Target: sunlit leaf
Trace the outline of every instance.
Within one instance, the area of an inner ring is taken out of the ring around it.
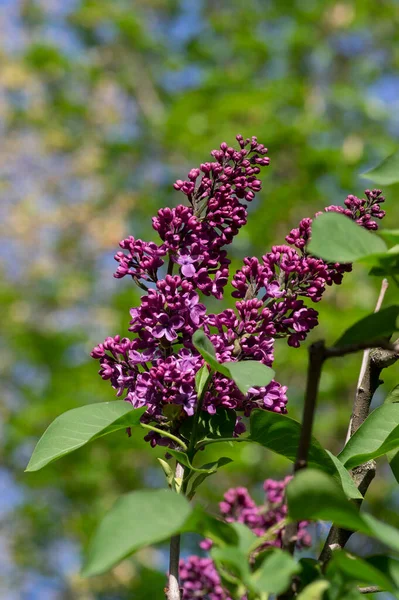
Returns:
[[[343,335],[335,342],[334,347],[342,347],[354,344],[371,342],[370,343],[390,337],[397,328],[397,321],[399,313],[399,306],[394,305],[383,309],[378,312],[368,315],[357,322],[345,331]]]
[[[128,403],[123,401],[108,402],[88,405],[70,410],[56,418],[47,429],[38,442],[27,467],[25,471],[37,471],[49,463],[83,446],[89,442],[113,432],[138,425],[146,407],[135,409]]]
[[[330,584],[327,580],[318,580],[306,586],[297,597],[297,600],[322,600],[325,591],[329,588]]]
[[[100,524],[90,544],[82,574],[86,577],[102,573],[108,570],[127,556],[143,547],[166,540],[179,531],[184,525],[192,510],[191,506],[185,497],[169,490],[143,490],[130,493],[119,498]]]
[[[230,378],[233,379],[237,386],[245,396],[248,392],[251,387],[266,387],[272,380],[274,376],[274,371],[270,368],[257,361],[241,361],[237,362],[226,362],[222,365],[228,370]]]
[[[209,366],[214,370],[221,373],[227,377],[229,377],[229,372],[217,361],[215,349],[213,345],[209,339],[202,330],[198,329],[194,334],[192,340],[195,347],[204,359]]]
[[[307,247],[308,252],[329,262],[351,263],[371,254],[385,252],[387,249],[385,242],[375,234],[363,228],[347,217],[341,214],[333,212],[328,212],[320,215],[315,219],[312,224],[311,239]]]
[[[371,564],[365,559],[354,556],[344,551],[334,551],[327,573],[333,569],[337,569],[344,575],[346,580],[351,581],[355,581],[361,584],[377,585],[388,591],[394,591],[395,587],[389,577],[388,577],[375,566]]]
[[[287,590],[294,575],[300,572],[301,568],[299,564],[289,553],[277,548],[265,553],[263,561],[256,571],[252,574],[250,580],[251,588],[260,594],[264,592],[276,594],[280,594]]]
[[[399,447],[399,403],[387,403],[373,410],[370,414],[349,440],[343,450],[338,456],[339,460],[349,469],[364,463],[364,462],[383,455],[392,450]]]
[[[378,540],[395,551],[399,551],[399,530],[363,512],[359,513],[357,507],[351,501],[347,499],[342,490],[330,476],[318,470],[304,469],[296,474],[293,480],[288,484],[287,489],[288,516],[293,520],[328,521],[340,527],[362,533]]]
[[[301,424],[290,417],[269,411],[256,410],[251,413],[250,430],[250,439],[258,443],[272,451],[285,457],[293,462],[295,461],[301,432]],[[351,499],[362,498],[361,494],[358,490],[348,472],[331,453],[323,449],[319,442],[313,437],[309,451],[308,462],[309,466],[320,469],[332,475],[341,485],[346,495]]]
[[[386,158],[377,166],[362,174],[361,175],[362,177],[370,180],[379,185],[390,185],[399,182],[399,150]]]

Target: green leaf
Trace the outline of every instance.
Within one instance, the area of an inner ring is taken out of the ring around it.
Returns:
[[[180,530],[181,533],[188,532],[197,533],[206,538],[210,538],[216,544],[220,546],[228,545],[233,546],[237,545],[239,541],[238,535],[234,525],[221,520],[206,512],[200,505],[197,505]]]
[[[350,439],[342,451],[338,456],[339,460],[349,469],[362,464],[367,461],[385,454],[389,451],[399,447],[399,403],[389,403],[376,408],[367,418]]]
[[[90,576],[102,573],[114,566],[124,558],[143,547],[166,540],[182,529],[192,510],[190,505],[186,498],[169,490],[143,490],[130,493],[119,498],[100,524],[89,546],[87,558],[82,572],[83,576]]]
[[[338,472],[339,477],[342,488],[346,496],[350,499],[363,499],[363,496],[355,484],[351,476],[348,471],[343,465],[339,459],[329,451],[325,449],[325,451],[333,462]],[[338,478],[335,473],[323,469],[323,470],[331,475],[338,481]]]
[[[252,547],[259,538],[251,529],[242,523],[238,522],[232,522],[231,525],[237,534],[238,538],[238,547],[247,555]]]
[[[387,453],[387,458],[392,472],[397,482],[399,483],[399,450],[392,450]],[[399,384],[393,388],[384,401],[384,404],[399,403]]]
[[[301,577],[300,575],[301,585],[304,587],[322,578],[323,575],[321,565],[318,560],[307,557],[299,559],[299,563],[301,567]]]
[[[187,454],[181,451],[170,449],[168,449],[168,453],[172,455],[176,460],[184,466],[188,467],[193,471],[203,473],[208,473],[208,471],[206,471],[199,469],[193,467],[191,463]]]
[[[342,490],[330,476],[317,470],[305,469],[298,472],[287,487],[288,517],[295,521],[304,520],[316,521],[320,520],[329,521],[340,527],[360,532],[379,540],[394,550],[399,552],[399,531],[391,526],[376,519],[370,515],[363,513],[359,513],[355,505],[346,498]]]
[[[366,558],[367,563],[371,565],[377,569],[387,577],[388,577],[397,591],[399,590],[399,561],[389,556],[385,555],[377,555]]]
[[[216,472],[219,466],[222,466],[232,461],[233,460],[227,457],[222,457],[218,460],[208,464],[201,467],[194,467],[190,461],[188,455],[184,452],[172,449],[168,449],[168,453],[172,455],[175,459],[183,465],[189,467],[193,471],[198,473],[210,475]]]
[[[36,471],[53,461],[73,451],[98,438],[121,429],[138,425],[142,414],[146,411],[146,407],[135,409],[128,403],[124,401],[115,401],[111,402],[93,404],[70,410],[56,418],[47,429],[37,444],[27,467],[25,471]]]
[[[339,590],[339,595],[338,596],[334,593],[329,594],[334,588],[333,584],[328,590],[328,598],[332,600],[363,600],[365,596],[361,594],[355,586],[349,587],[344,584]]]
[[[397,328],[397,320],[399,313],[399,306],[393,305],[377,312],[369,315],[360,320],[350,327],[334,344],[335,347],[342,347],[359,343],[370,343],[390,337]]]
[[[250,574],[249,561],[247,556],[238,546],[226,546],[224,547],[215,547],[211,549],[210,554],[218,569],[227,567],[229,571],[232,571],[242,582],[246,587],[250,587]]]
[[[361,263],[372,268],[369,274],[375,276],[392,276],[399,273],[399,245],[395,245],[392,249],[391,247],[386,253],[375,254],[360,260]]]
[[[385,405],[387,403],[399,403],[399,385],[396,385],[390,392],[384,401]]]
[[[311,239],[307,247],[308,252],[329,262],[352,263],[366,256],[386,251],[387,247],[384,241],[375,234],[363,228],[346,216],[335,212],[327,212],[317,217],[312,224]]]
[[[329,588],[330,584],[327,580],[319,580],[312,583],[305,587],[297,597],[297,600],[322,600],[325,591]]]
[[[371,515],[365,513],[361,514],[366,526],[363,531],[365,534],[375,538],[396,552],[399,552],[399,530],[375,518]]]
[[[397,482],[399,483],[399,451],[391,451],[387,453],[387,458],[392,472]]]
[[[338,569],[344,576],[345,580],[350,581],[355,581],[361,584],[366,584],[377,585],[388,591],[394,591],[394,586],[390,578],[388,577],[377,568],[364,559],[351,555],[344,551],[334,551],[332,558],[327,571],[327,577],[331,570]]]
[[[399,229],[393,230],[386,229],[382,230],[379,230],[378,233],[380,237],[381,237],[389,243],[396,245],[399,244]]]
[[[196,374],[195,379],[195,386],[198,398],[199,397],[200,397],[211,375],[205,363],[199,370]]]
[[[255,410],[251,412],[250,427],[250,435],[249,439],[280,455],[284,456],[291,461],[295,462],[301,431],[301,424],[290,417],[269,411]],[[362,495],[358,490],[346,469],[340,463],[340,461],[329,452],[323,449],[319,442],[313,436],[309,450],[308,463],[310,467],[320,469],[332,475],[342,486],[345,492],[349,498],[358,499],[362,499]]]
[[[368,179],[379,185],[390,185],[399,182],[399,150],[386,158],[374,168],[362,174],[361,177]]]
[[[207,411],[202,411],[199,420],[197,434],[197,440],[200,441],[206,439],[215,439],[227,437],[231,437],[233,434],[236,422],[236,414],[234,410],[223,407],[218,407],[215,414],[211,415]],[[195,417],[188,417],[182,424],[180,428],[180,433],[185,439],[190,440],[194,418]]]
[[[272,380],[274,376],[274,371],[270,368],[257,361],[241,361],[239,362],[226,362],[222,364],[227,370],[237,386],[245,396],[248,392],[251,387],[266,387]]]
[[[255,386],[260,387],[267,386],[273,378],[275,372],[268,367],[256,361],[250,361],[228,362],[222,364],[217,361],[215,349],[211,342],[202,330],[197,330],[193,336],[193,343],[195,347],[212,369],[233,380],[242,393],[246,394],[251,387]]]
[[[174,472],[172,468],[167,461],[166,461],[161,458],[157,458],[162,468],[169,486],[173,486],[172,485],[174,478]]]
[[[288,516],[295,520],[323,520],[332,521],[338,525],[350,529],[354,528],[359,529],[364,525],[356,507],[345,496],[334,480],[324,473],[311,469],[304,469],[296,474],[294,478],[287,487]]]
[[[209,339],[202,330],[197,330],[194,334],[192,340],[193,344],[209,366],[214,370],[226,376],[226,377],[230,377],[229,372],[217,361],[215,349],[213,345]]]
[[[202,465],[203,472],[193,479],[191,484],[190,491],[188,497],[191,499],[194,495],[197,489],[202,482],[208,477],[213,474],[217,472],[218,469],[234,461],[228,457],[221,457],[216,461]]]
[[[300,572],[301,568],[297,561],[288,553],[277,548],[265,553],[265,557],[261,565],[250,577],[250,584],[252,589],[259,594],[263,592],[276,594],[278,595],[284,592],[289,587],[292,576]]]

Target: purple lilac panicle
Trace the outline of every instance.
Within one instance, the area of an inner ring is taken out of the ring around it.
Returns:
[[[233,600],[230,595],[222,585],[220,577],[212,559],[208,558],[203,558],[194,555],[180,561],[179,567],[180,569],[180,578],[183,591],[183,600]]]
[[[248,527],[259,537],[265,534],[267,530],[281,522],[287,516],[287,507],[284,503],[285,489],[292,477],[286,477],[283,481],[278,481],[270,479],[265,480],[263,487],[265,492],[265,502],[258,506],[250,495],[247,489],[243,487],[229,489],[225,494],[223,500],[219,505],[221,515],[225,521],[243,523]],[[207,600],[229,600],[230,596],[227,590],[223,587],[215,565],[210,558],[201,558],[197,556],[190,556],[187,560],[180,560],[180,575],[184,600],[193,600],[199,598],[203,598]],[[303,521],[299,523],[297,547],[302,548],[309,547],[313,541],[307,530],[308,523]],[[280,548],[282,544],[282,537],[284,529],[282,528],[276,535],[274,540],[265,543],[261,548],[274,547]],[[199,544],[203,550],[209,550],[212,546],[212,541],[205,540]]]
[[[261,188],[260,168],[269,164],[266,148],[254,138],[237,137],[239,150],[223,144],[211,153],[214,160],[190,171],[186,181],[177,180],[174,187],[185,195],[189,205],[161,209],[153,219],[153,226],[161,238],[161,244],[139,240],[131,236],[119,243],[122,249],[115,256],[118,266],[115,277],[121,278],[128,274],[145,291],[140,306],[131,309],[130,331],[135,335],[134,339],[110,337],[93,349],[92,356],[101,363],[100,376],[111,383],[117,394],[135,407],[148,406],[143,421],[178,435],[181,422],[194,413],[196,404],[195,375],[204,362],[192,345],[192,335],[199,328],[203,328],[215,347],[218,361],[257,360],[270,367],[274,359],[274,339],[286,337],[289,346],[298,347],[318,322],[318,312],[305,304],[307,299],[314,303],[319,302],[327,286],[341,283],[344,272],[351,271],[351,265],[331,264],[306,254],[306,246],[311,234],[312,219],[304,219],[286,238],[287,245],[274,246],[262,259],[246,257],[243,267],[233,276],[234,296],[238,299],[235,309],[207,315],[198,292],[221,299],[228,279],[229,260],[223,247],[230,244],[247,220],[247,205]],[[245,397],[231,381],[217,372],[212,379],[204,399],[203,409],[213,415],[221,405],[248,416],[255,407],[286,414],[287,388],[274,380],[265,388],[251,388]],[[366,190],[366,200],[348,195],[344,206],[330,206],[324,210],[341,212],[367,229],[377,229],[376,221],[385,215],[380,206],[384,199],[379,190]],[[171,443],[152,431],[146,437],[153,445]],[[238,415],[235,435],[246,430]]]

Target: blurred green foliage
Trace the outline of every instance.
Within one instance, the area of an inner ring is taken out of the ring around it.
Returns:
[[[365,183],[357,176],[399,147],[399,4],[395,1],[235,0],[231,2],[158,0],[6,0],[0,3],[0,125],[3,139],[0,150],[0,293],[2,308],[0,347],[1,360],[0,575],[5,583],[4,598],[59,599],[163,598],[164,554],[149,550],[124,563],[107,576],[86,581],[79,577],[79,554],[99,518],[120,493],[145,486],[165,485],[154,457],[164,455],[160,449],[152,451],[138,438],[115,433],[35,474],[22,473],[37,437],[59,413],[89,402],[111,400],[114,392],[96,375],[97,364],[89,358],[90,349],[107,335],[126,334],[130,307],[138,303],[140,295],[130,282],[113,280],[113,255],[125,234],[155,240],[150,218],[158,208],[182,201],[171,183],[207,157],[221,141],[233,142],[236,134],[255,135],[268,146],[271,159],[261,194],[251,208],[249,223],[231,248],[235,268],[244,255],[261,255],[274,243],[281,243],[289,229],[326,205],[342,203],[347,193],[361,194]],[[315,434],[332,452],[338,452],[344,439],[361,356],[332,361],[323,374]],[[373,310],[381,282],[368,278],[366,269],[357,265],[341,287],[329,290],[320,307],[321,325],[311,338],[325,336],[330,343],[354,321]],[[200,494],[201,502],[215,505],[229,485],[248,485],[256,496],[265,477],[287,474],[288,464],[265,450],[248,446],[222,451],[235,459]],[[307,349],[296,350],[278,344],[275,365],[278,380],[289,386],[290,416],[300,417]],[[393,478],[383,464],[369,497],[377,517],[383,513],[399,525]],[[399,211],[395,200],[399,185],[386,188],[386,228],[397,228]],[[397,383],[397,367],[388,371],[378,401]],[[394,301],[397,292],[391,285],[386,302]],[[215,459],[216,451],[209,447],[206,458]],[[195,541],[187,540],[185,550],[195,549]]]

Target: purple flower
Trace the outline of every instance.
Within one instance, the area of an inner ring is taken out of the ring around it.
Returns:
[[[183,589],[183,600],[232,600],[231,596],[222,585],[220,577],[211,558],[203,558],[196,556],[189,556],[186,560],[182,559],[179,564],[181,585]]]
[[[136,240],[132,235],[130,237],[120,242],[120,247],[128,253],[118,251],[114,258],[119,264],[118,268],[114,275],[117,278],[121,278],[126,275],[130,275],[134,278],[139,279],[156,282],[157,278],[157,271],[164,263],[162,257],[166,255],[167,250],[165,246],[158,246],[152,242],[145,242],[141,240]]]
[[[134,388],[128,395],[126,399],[136,408],[139,408],[146,405],[150,403],[150,398],[152,394],[152,382],[149,373],[140,373],[137,377],[136,382]]]
[[[176,340],[178,336],[176,331],[182,328],[184,324],[184,319],[177,315],[171,317],[165,313],[163,313],[158,317],[159,325],[155,326],[152,331],[152,335],[157,338],[165,337],[169,342]]]
[[[153,219],[153,227],[160,237],[159,244],[129,237],[120,242],[121,250],[115,256],[118,266],[115,277],[120,278],[129,275],[145,292],[138,307],[132,307],[129,330],[134,338],[108,337],[90,353],[100,364],[100,376],[111,383],[118,397],[123,397],[135,406],[147,406],[142,422],[155,423],[159,429],[171,428],[175,434],[184,420],[194,412],[196,403],[195,375],[205,362],[192,345],[192,335],[202,327],[215,347],[218,362],[256,360],[271,367],[274,359],[274,339],[285,338],[290,346],[298,347],[318,322],[317,311],[306,304],[319,302],[328,286],[341,283],[344,273],[351,270],[351,265],[327,263],[308,254],[305,249],[311,236],[312,219],[306,217],[286,238],[287,245],[275,246],[260,259],[247,256],[242,267],[233,277],[234,297],[238,299],[234,308],[207,315],[199,293],[221,299],[228,280],[230,263],[224,246],[229,245],[247,220],[247,205],[261,188],[259,176],[262,167],[268,165],[267,149],[254,137],[245,139],[237,135],[238,150],[223,142],[218,149],[211,152],[212,159],[189,171],[187,180],[177,180],[173,186],[187,197],[188,206],[179,205],[174,208],[162,208]],[[216,372],[204,397],[203,410],[214,415],[220,406],[237,411],[235,436],[246,430],[240,415],[248,416],[254,408],[286,413],[287,388],[274,380],[265,388],[251,388],[247,395],[243,395],[232,380]],[[377,221],[386,215],[380,205],[385,201],[380,190],[366,190],[364,199],[349,195],[342,206],[331,205],[324,210],[342,213],[367,229],[377,229]],[[151,444],[167,445],[173,443],[158,433],[150,432],[146,437]],[[248,520],[255,517],[245,513]],[[172,273],[178,267],[179,275]]]
[[[183,404],[184,409],[188,416],[193,416],[197,398],[197,396],[192,387],[188,384],[184,384],[179,387],[179,392],[176,396],[175,400],[176,404]]]
[[[206,307],[202,304],[199,303],[199,295],[192,291],[185,295],[184,300],[185,298],[185,304],[189,311],[189,316],[192,323],[197,327],[199,326],[204,317],[206,313]]]
[[[190,278],[194,277],[196,273],[196,269],[194,265],[202,258],[198,255],[191,255],[187,252],[180,251],[178,258],[177,256],[176,262],[181,266],[181,272],[184,277]]]

